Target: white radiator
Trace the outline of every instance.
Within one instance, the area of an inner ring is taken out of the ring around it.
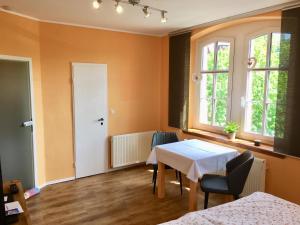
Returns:
[[[151,149],[151,143],[153,134],[156,131],[151,131],[147,132],[135,133],[120,135],[112,136],[111,141],[111,162],[113,168],[130,165],[146,161],[150,153]]]
[[[243,191],[241,195],[242,196],[246,196],[258,191],[264,192],[265,191],[265,187],[266,169],[266,160],[258,158],[255,158],[251,169],[248,177]]]

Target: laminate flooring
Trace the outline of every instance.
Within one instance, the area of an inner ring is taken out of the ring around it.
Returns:
[[[40,194],[27,200],[27,204],[33,225],[136,225],[150,225],[165,222],[179,217],[188,212],[188,183],[187,179],[183,179],[184,187],[183,195],[181,197],[179,184],[176,179],[175,170],[166,170],[166,197],[158,200],[157,196],[152,194],[152,172],[151,167],[145,166],[139,166],[89,177],[63,183],[53,185],[43,188]],[[210,198],[209,207],[224,203],[224,198],[219,195],[210,194]],[[203,209],[203,193],[198,189],[198,209]]]

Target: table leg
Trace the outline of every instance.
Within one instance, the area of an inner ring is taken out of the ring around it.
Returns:
[[[198,183],[191,180],[190,179],[190,184],[189,201],[189,210],[192,211],[196,211],[197,209],[197,185]]]
[[[158,163],[158,198],[164,198],[165,196],[165,165],[163,163],[159,162]]]

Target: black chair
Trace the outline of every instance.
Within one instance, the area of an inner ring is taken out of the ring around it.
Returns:
[[[208,203],[209,193],[216,193],[233,195],[235,199],[239,199],[239,196],[242,192],[246,181],[253,163],[254,159],[253,155],[250,151],[246,151],[233,159],[226,164],[226,169],[227,175],[223,176],[210,174],[205,174],[202,178],[200,182],[200,186],[202,190],[205,194],[204,209],[207,209]]]
[[[153,134],[153,135],[151,147],[151,151],[155,146],[159,145],[171,143],[178,142],[179,140],[175,132],[159,132],[159,131]],[[154,169],[152,181],[153,185],[153,194],[155,194],[156,186],[157,173],[158,169],[158,165],[157,164],[153,164],[153,171]],[[178,172],[176,169],[176,179],[178,179],[178,174],[179,176],[180,186],[181,192],[181,196],[182,194],[182,179],[181,172]],[[165,169],[174,169],[170,167],[166,165]]]

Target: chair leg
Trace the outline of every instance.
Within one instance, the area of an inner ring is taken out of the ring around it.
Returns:
[[[155,169],[153,173],[153,194],[155,194],[156,187],[157,173],[157,169]]]
[[[183,194],[182,185],[182,175],[180,171],[179,173],[179,178],[180,184],[181,196]]]
[[[240,198],[239,195],[234,195],[234,199],[237,200]]]
[[[152,182],[153,183],[154,183],[155,175],[153,171]]]
[[[205,192],[205,196],[204,205],[204,209],[207,209],[208,205],[209,193],[210,192]]]

